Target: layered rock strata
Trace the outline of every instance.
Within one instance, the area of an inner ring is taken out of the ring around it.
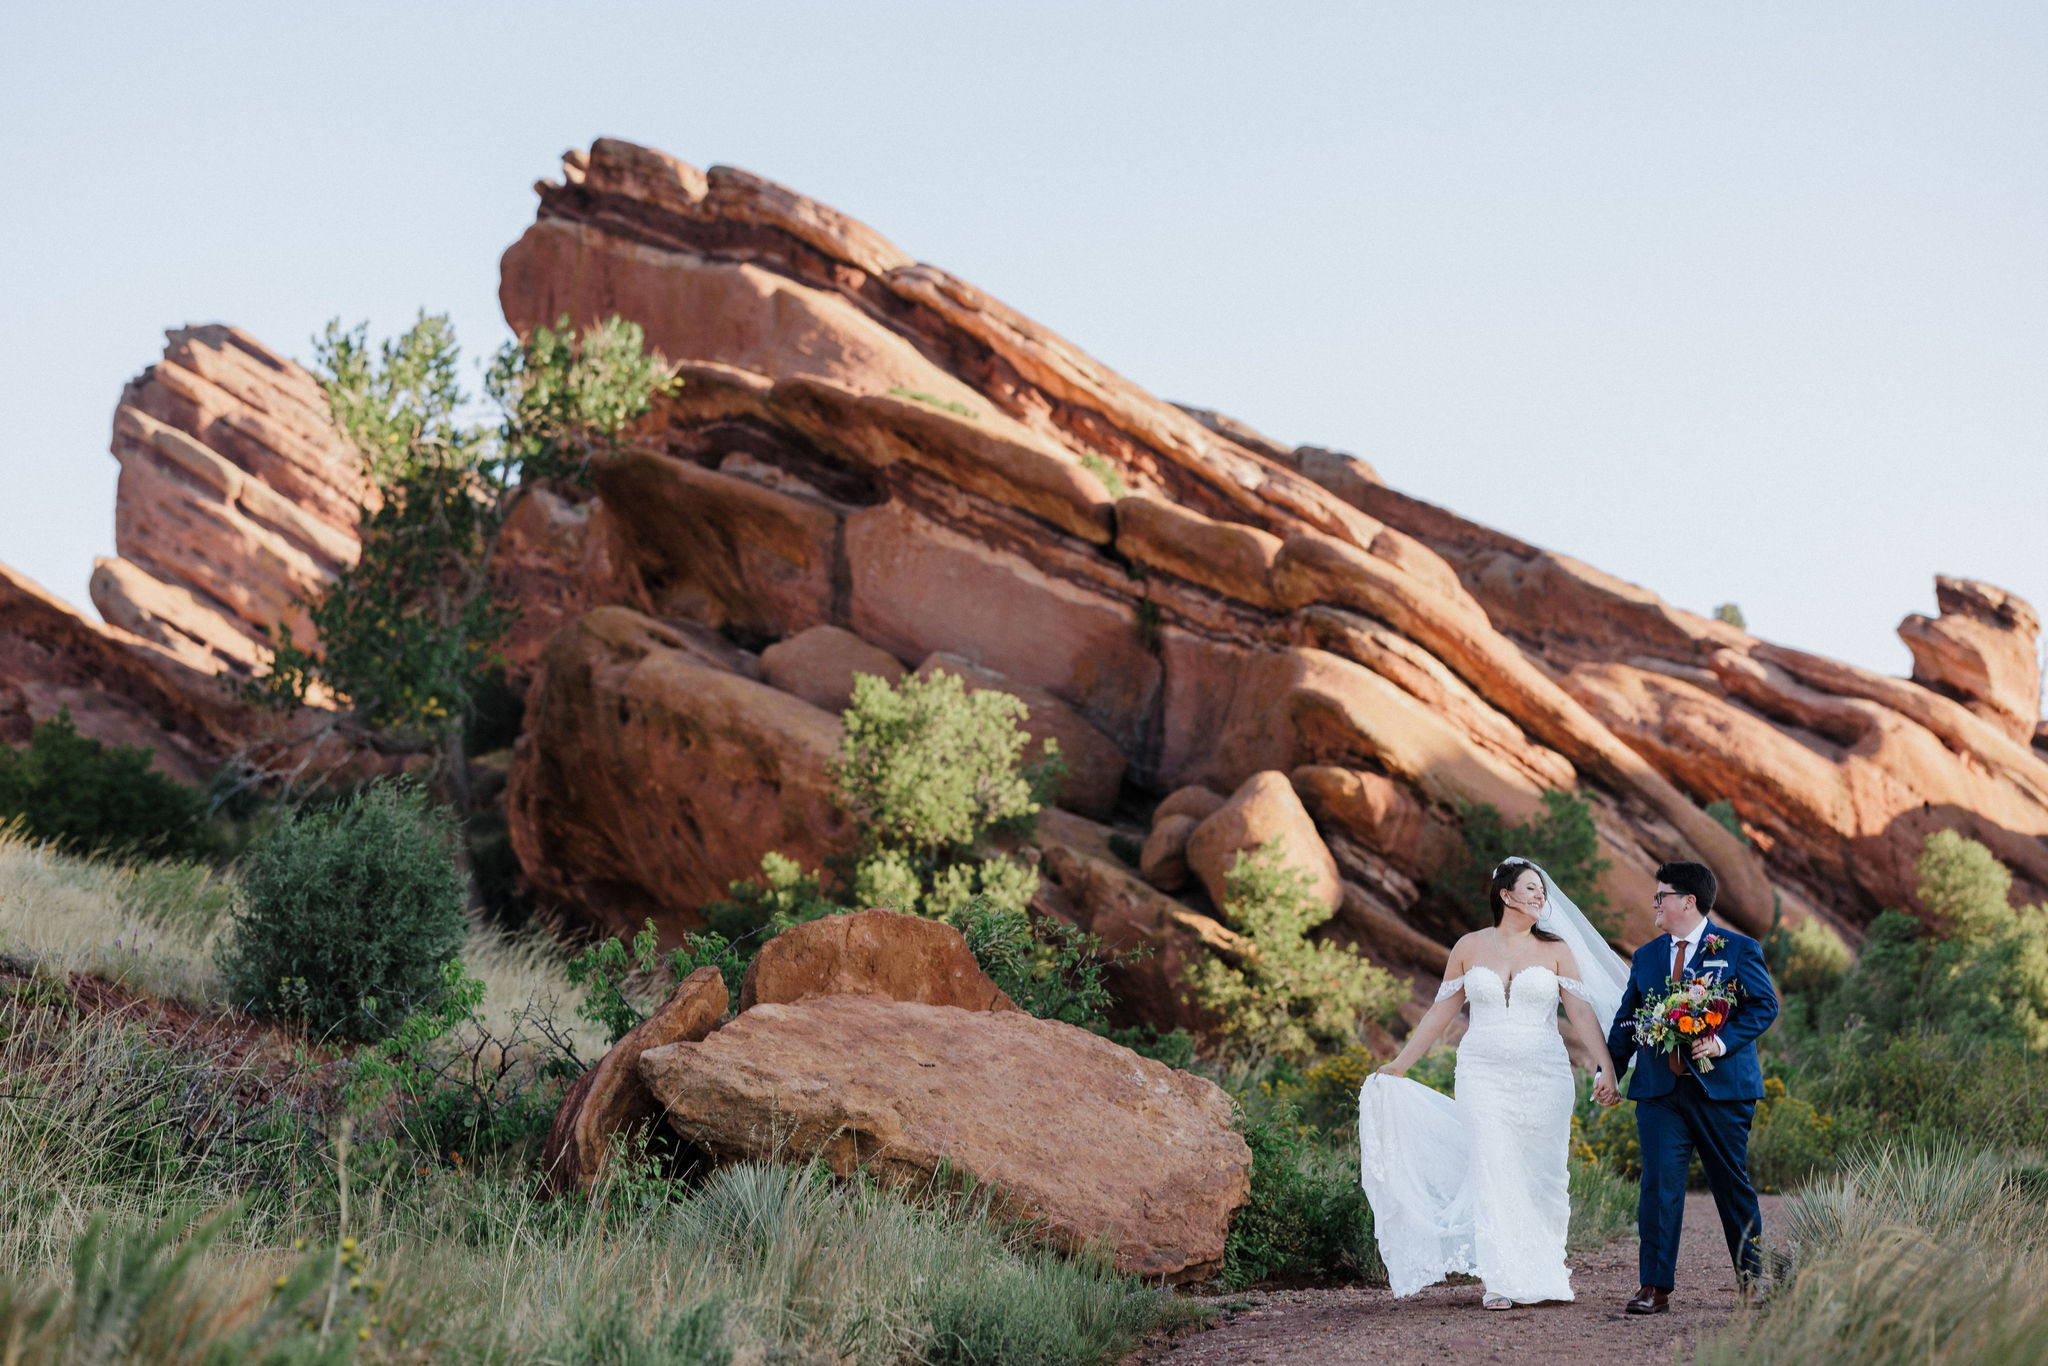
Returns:
[[[1937,580],[1938,619],[1909,615],[1899,630],[1916,657],[1915,680],[1892,678],[1758,639],[1731,625],[1672,607],[1645,590],[1377,484],[1361,493],[1362,507],[1442,554],[1493,622],[1613,736],[1700,804],[1728,801],[1762,857],[1789,916],[1819,911],[1851,929],[1885,907],[1917,908],[1916,859],[1927,833],[1950,827],[1986,844],[2014,870],[2016,904],[2048,898],[2048,754],[2029,743],[2040,705],[2029,689],[2039,621],[2031,606],[2001,589],[1948,577]]]
[[[542,184],[539,220],[504,256],[501,301],[513,327],[624,314],[681,370],[685,387],[645,424],[643,450],[598,474],[634,606],[656,618],[692,621],[756,649],[833,626],[911,668],[945,655],[1052,699],[1122,757],[1121,801],[1195,784],[1228,795],[1254,775],[1325,767],[1396,785],[1415,819],[1335,831],[1367,866],[1396,870],[1372,891],[1392,914],[1465,802],[1491,802],[1512,820],[1535,814],[1547,789],[1581,789],[1595,800],[1611,898],[1645,934],[1650,871],[1665,857],[1703,857],[1723,872],[1725,913],[1750,929],[1768,925],[1774,899],[1761,860],[1496,626],[1449,560],[1366,505],[1378,476],[1332,451],[1288,450],[1220,417],[1166,405],[1012,310],[831,210],[742,171],[700,171],[652,150],[606,139],[565,159],[563,182]],[[570,900],[620,895],[686,926],[709,890],[572,874],[560,882]],[[526,790],[568,803],[569,766],[539,778],[548,747],[533,729]],[[678,794],[673,820],[701,826],[715,808],[707,795]],[[1100,786],[1071,803],[1095,816],[1113,815]],[[567,844],[532,824],[523,848]],[[603,687],[591,694],[592,717],[612,700]]]
[[[259,671],[272,643],[284,638],[309,647],[314,639],[299,600],[319,589],[359,554],[356,526],[362,488],[357,457],[331,425],[325,397],[311,374],[238,329],[211,324],[169,331],[163,359],[128,384],[116,409],[111,450],[121,466],[116,508],[116,558],[96,562],[90,594],[105,621],[161,646],[198,671],[247,677]]]

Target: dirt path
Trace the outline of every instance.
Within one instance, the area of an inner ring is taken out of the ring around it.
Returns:
[[[1636,1241],[1631,1237],[1571,1260],[1576,1301],[1499,1313],[1482,1311],[1478,1285],[1438,1286],[1401,1301],[1382,1288],[1257,1292],[1217,1302],[1245,1306],[1220,1326],[1179,1340],[1144,1360],[1157,1366],[1222,1365],[1316,1366],[1365,1363],[1518,1362],[1600,1366],[1671,1361],[1674,1347],[1724,1324],[1739,1308],[1734,1278],[1711,1196],[1698,1192],[1688,1196],[1676,1289],[1667,1315],[1625,1316],[1621,1307],[1637,1287]],[[1780,1199],[1762,1198],[1766,1237],[1777,1237]]]

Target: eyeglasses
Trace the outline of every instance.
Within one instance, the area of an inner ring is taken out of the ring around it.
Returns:
[[[1661,891],[1653,894],[1652,901],[1653,907],[1659,907],[1664,899],[1692,895],[1675,891]]]

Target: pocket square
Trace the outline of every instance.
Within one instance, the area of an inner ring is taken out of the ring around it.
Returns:
[[[1703,960],[1700,965],[1703,967],[1728,967],[1728,960],[1720,959],[1714,959],[1712,960]]]

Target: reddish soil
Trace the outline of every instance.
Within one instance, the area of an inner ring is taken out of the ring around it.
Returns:
[[[1664,1315],[1630,1317],[1621,1308],[1637,1288],[1636,1243],[1632,1236],[1571,1260],[1576,1301],[1500,1312],[1482,1311],[1479,1285],[1442,1285],[1398,1301],[1385,1288],[1351,1287],[1337,1289],[1255,1292],[1213,1301],[1225,1314],[1217,1326],[1141,1352],[1126,1366],[1203,1366],[1213,1363],[1235,1366],[1357,1366],[1361,1363],[1519,1362],[1601,1366],[1672,1360],[1675,1349],[1721,1327],[1742,1310],[1711,1195],[1696,1192],[1688,1197],[1676,1290]],[[1763,1196],[1762,1205],[1767,1238],[1779,1227],[1780,1197]]]

